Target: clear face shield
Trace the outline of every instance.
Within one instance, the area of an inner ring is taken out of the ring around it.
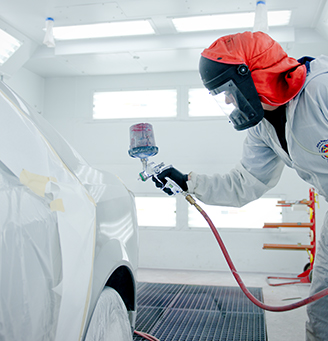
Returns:
[[[263,111],[256,108],[249,102],[240,90],[231,79],[224,84],[210,91],[214,98],[221,108],[224,113],[229,119],[233,123],[235,130],[243,130],[253,126],[257,124],[263,117]]]

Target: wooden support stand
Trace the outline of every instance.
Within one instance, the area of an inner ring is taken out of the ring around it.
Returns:
[[[302,283],[310,283],[310,274],[313,268],[313,264],[315,256],[316,247],[315,218],[315,199],[316,194],[313,188],[310,188],[309,193],[309,200],[293,201],[279,201],[277,206],[286,207],[291,207],[296,204],[307,205],[310,210],[310,223],[265,223],[263,228],[310,228],[310,244],[306,245],[298,244],[263,244],[263,249],[276,250],[305,250],[309,253],[310,263],[305,267],[304,272],[298,275],[297,278],[281,277],[273,277],[271,276],[267,279],[273,279],[294,280],[291,282],[287,282],[275,284],[269,283],[269,285],[276,286],[289,284]]]
[[[313,223],[265,223],[263,227],[264,228],[276,228],[280,227],[285,228],[311,228],[313,227]]]
[[[263,249],[282,250],[311,250],[313,249],[313,245],[305,245],[295,244],[297,245],[291,244],[263,244]]]

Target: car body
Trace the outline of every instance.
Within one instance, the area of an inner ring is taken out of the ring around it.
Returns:
[[[138,255],[138,243],[137,222],[134,197],[117,176],[91,167],[70,145],[41,115],[35,111],[4,83],[0,81],[0,200],[2,207],[0,211],[0,340],[84,340],[98,300],[105,286],[113,287],[118,292],[128,311],[130,324],[133,329],[136,317],[136,274]]]

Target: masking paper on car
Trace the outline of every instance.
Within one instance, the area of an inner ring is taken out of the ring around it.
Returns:
[[[0,340],[59,340],[80,340],[85,326],[92,286],[93,262],[95,244],[96,222],[95,200],[72,170],[74,163],[83,165],[83,161],[43,118],[26,105],[14,92],[1,82],[0,87],[0,250]],[[68,158],[71,164],[67,165]]]

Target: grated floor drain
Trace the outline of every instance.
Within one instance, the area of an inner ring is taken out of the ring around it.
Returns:
[[[148,333],[163,341],[267,341],[266,335],[265,316],[263,311],[248,300],[239,287],[224,287],[169,284],[139,283],[137,288],[138,310],[136,325],[136,330]],[[263,301],[262,288],[247,288],[255,297]],[[141,337],[135,336],[133,341],[144,341]]]

